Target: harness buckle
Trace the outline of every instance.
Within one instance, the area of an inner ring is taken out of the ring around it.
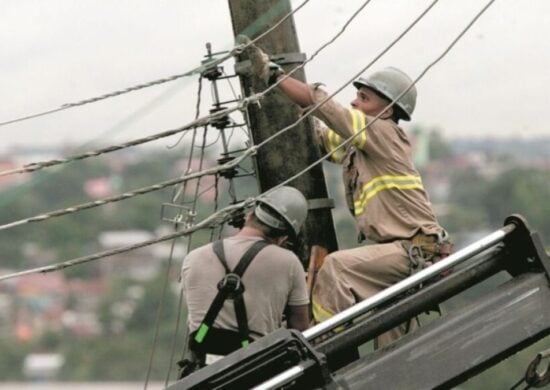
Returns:
[[[242,283],[241,279],[237,274],[233,273],[228,273],[221,279],[217,286],[218,290],[227,292],[231,294],[242,292],[244,291],[244,286]]]
[[[444,229],[443,229],[437,233],[437,243],[440,244],[444,244],[448,242],[449,240],[449,236],[448,232]]]
[[[411,265],[411,274],[418,272],[430,265],[434,255],[425,252],[421,245],[411,244],[408,250],[408,254]]]

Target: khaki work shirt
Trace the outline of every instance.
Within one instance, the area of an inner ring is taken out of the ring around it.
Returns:
[[[309,304],[309,299],[305,279],[305,273],[299,259],[290,251],[275,245],[269,245],[262,249],[253,260],[241,278],[245,288],[243,295],[248,318],[248,324],[251,332],[250,336],[254,339],[268,334],[281,327],[283,312],[287,305],[296,306]],[[191,251],[186,257],[182,267],[182,283],[188,310],[188,324],[191,332],[198,328],[218,292],[217,285],[225,274],[225,270],[212,249],[212,243]],[[260,237],[243,237],[235,236],[223,240],[225,254],[228,266],[232,271],[243,255]],[[238,330],[233,301],[227,299],[213,326],[221,329]]]
[[[442,231],[436,219],[420,176],[412,161],[411,145],[404,131],[394,121],[380,119],[376,120],[353,108],[346,108],[333,100],[329,100],[313,113],[329,127],[318,129],[321,143],[326,152],[333,152],[331,156],[332,161],[343,165],[344,170],[343,174],[347,204],[356,221],[359,230],[368,239],[378,243],[410,238],[420,232],[427,234],[436,234]],[[310,85],[310,93],[315,104],[327,98],[327,93],[316,85]],[[347,146],[335,150],[343,141],[351,137],[355,137]]]

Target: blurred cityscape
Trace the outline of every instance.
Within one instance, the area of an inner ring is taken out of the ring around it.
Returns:
[[[151,377],[157,380],[165,379],[171,353],[180,354],[183,343],[178,337],[174,349],[174,329],[178,315],[179,267],[188,247],[188,242],[182,239],[172,242],[161,243],[58,271],[12,278],[0,282],[0,381],[143,381],[156,327],[160,337]],[[414,142],[415,160],[439,218],[460,247],[484,233],[499,228],[510,213],[522,213],[536,230],[541,232],[547,246],[550,242],[550,138],[530,140],[512,139],[446,140],[437,129],[411,129]],[[162,203],[170,203],[173,189],[167,189],[133,199],[38,223],[30,223],[0,232],[0,275],[52,264],[73,258],[135,244],[173,231],[173,226],[159,218]],[[113,153],[97,161],[76,162],[62,168],[0,177],[0,203],[3,210],[0,223],[6,224],[49,211],[103,198],[181,175],[188,157],[162,151]],[[326,172],[329,189],[337,204],[334,214],[340,248],[356,245],[353,224],[343,205],[339,168],[327,164]],[[0,172],[15,169],[30,161],[41,161],[64,156],[66,149],[21,149],[0,156]],[[212,212],[214,203],[224,204],[224,195],[215,189],[213,177],[205,177],[201,183],[199,218]],[[239,187],[241,198],[252,195],[256,189],[253,180]],[[196,235],[192,247],[208,242],[212,233],[204,231]],[[158,326],[156,320],[160,300],[164,302]],[[164,281],[169,280],[166,298],[162,300]],[[212,166],[217,158],[212,153],[207,159]]]

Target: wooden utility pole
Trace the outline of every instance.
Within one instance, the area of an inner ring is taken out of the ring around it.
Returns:
[[[260,188],[262,192],[282,182],[308,166],[321,156],[315,141],[312,122],[309,118],[259,149],[256,159]],[[338,249],[330,207],[327,202],[328,195],[321,164],[293,181],[289,184],[302,191],[311,204],[305,229],[306,255],[302,254],[302,261],[308,256],[317,257]],[[229,0],[234,35],[245,34],[252,39],[275,24],[291,11],[290,0]],[[300,117],[300,108],[292,103],[281,92],[273,91],[261,100],[261,106],[249,105],[248,110],[253,142],[258,144],[279,130],[295,122]],[[291,17],[255,44],[260,47],[283,67],[287,72],[303,62],[300,51],[293,18]],[[266,85],[255,77],[245,76],[240,77],[241,85],[246,96],[266,90]],[[305,81],[305,74],[302,69],[293,74],[294,78]],[[247,58],[243,55],[239,60],[243,63]]]

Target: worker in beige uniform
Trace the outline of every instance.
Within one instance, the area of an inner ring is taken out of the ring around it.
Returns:
[[[325,152],[329,153],[332,161],[343,165],[343,175],[347,205],[355,219],[361,240],[366,238],[374,244],[332,253],[326,257],[317,277],[312,296],[312,308],[315,321],[320,322],[377,293],[448,254],[450,246],[446,232],[437,222],[420,176],[412,162],[411,145],[406,134],[398,125],[399,120],[409,120],[415,106],[417,93],[414,86],[404,93],[394,105],[389,104],[412,84],[411,78],[397,68],[389,67],[353,82],[358,92],[350,107],[345,107],[330,98],[312,113],[328,127],[318,130],[320,143]],[[294,102],[304,108],[309,108],[325,100],[328,94],[317,84],[309,85],[293,78],[284,76],[281,67],[269,61],[269,57],[254,45],[246,50],[252,62],[253,72],[265,79],[268,85],[280,81],[279,89]],[[379,336],[375,342],[376,349],[395,340],[416,325],[413,320]],[[353,137],[346,146],[336,150],[341,143]]]
[[[206,364],[211,355],[223,356],[281,327],[285,312],[288,327],[304,331],[309,325],[308,307],[309,299],[305,282],[305,273],[300,261],[292,252],[281,247],[289,238],[296,238],[307,215],[307,202],[302,193],[293,187],[283,186],[259,198],[253,212],[247,214],[244,227],[234,236],[195,249],[186,256],[182,268],[182,284],[188,311],[188,325],[190,332],[189,353],[186,359],[178,363],[183,368],[181,377]]]

